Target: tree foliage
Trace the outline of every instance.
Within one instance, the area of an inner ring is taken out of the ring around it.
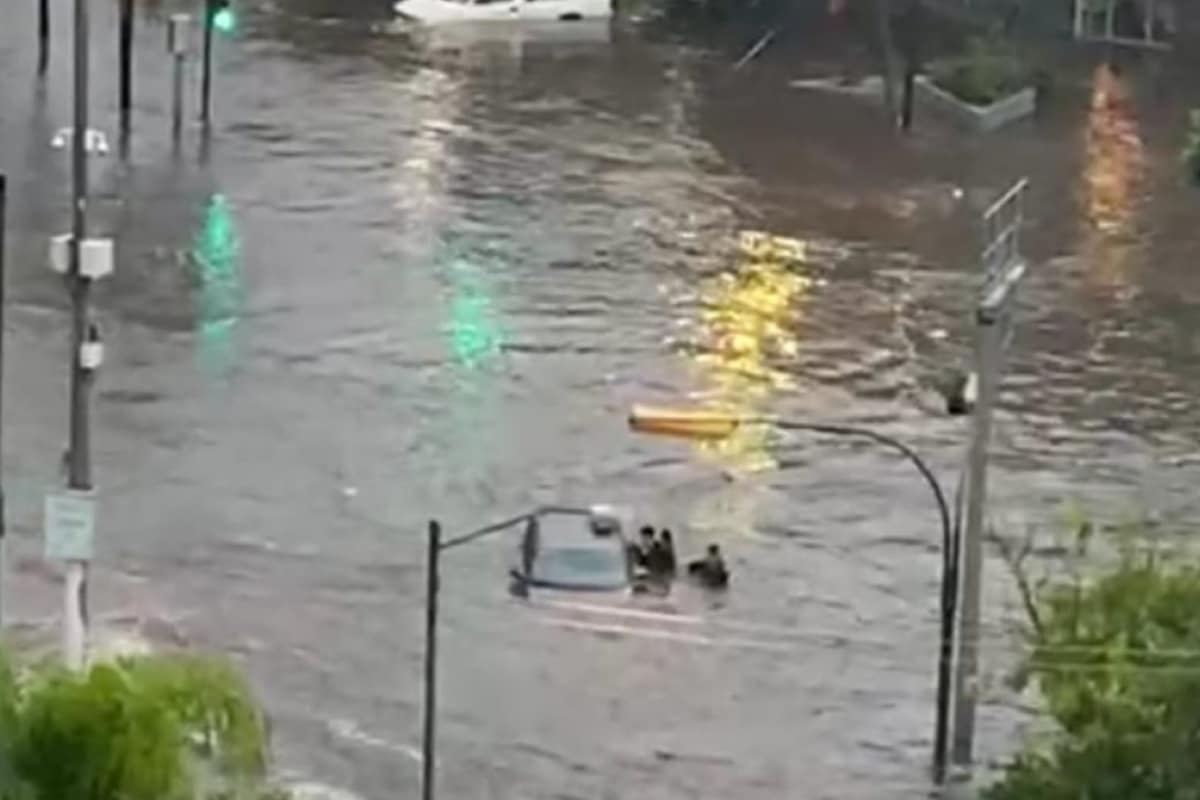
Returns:
[[[1032,648],[1024,668],[1034,679],[1056,730],[1032,742],[1007,768],[1001,780],[984,793],[986,800],[1200,800],[1200,613],[1200,565],[1156,548],[1139,546],[1136,532],[1123,536],[1115,563],[1090,580],[1078,571],[1069,579],[1043,585],[1034,599],[1039,623],[1030,633]],[[1089,526],[1083,526],[1075,553],[1077,562],[1087,556]]]
[[[0,800],[256,800],[270,796],[267,787],[267,737],[265,723],[241,677],[226,663],[188,655],[173,654],[138,657],[94,665],[80,673],[50,664],[18,673],[7,657],[0,657]]]

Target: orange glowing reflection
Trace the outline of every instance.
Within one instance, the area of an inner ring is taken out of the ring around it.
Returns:
[[[1125,282],[1135,213],[1140,185],[1145,173],[1145,152],[1128,87],[1109,65],[1100,64],[1095,71],[1091,104],[1085,136],[1085,162],[1082,179],[1084,256],[1087,260],[1090,279],[1103,286],[1118,286]]]

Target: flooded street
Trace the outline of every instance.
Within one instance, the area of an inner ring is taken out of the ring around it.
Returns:
[[[728,56],[602,28],[571,35],[463,32],[431,38],[396,28],[369,9],[340,13],[332,1],[246,6],[236,37],[218,39],[213,138],[206,149],[193,122],[172,149],[164,4],[149,4],[137,30],[134,132],[127,156],[93,160],[91,230],[117,239],[118,273],[96,292],[109,358],[94,386],[95,474],[102,502],[92,605],[100,624],[146,617],[148,633],[232,652],[246,664],[271,713],[281,769],[296,780],[337,786],[369,800],[417,795],[425,524],[433,516],[458,531],[547,502],[628,504],[673,531],[685,558],[718,540],[733,567],[733,590],[719,603],[682,586],[666,600],[507,594],[508,541],[494,540],[447,555],[444,579],[439,784],[444,798],[777,798],[861,800],[923,797],[932,735],[940,532],[927,487],[892,454],[841,441],[800,439],[786,471],[764,469],[765,441],[750,431],[715,449],[637,437],[625,428],[631,403],[709,403],[749,412],[870,424],[915,446],[952,490],[965,453],[967,423],[944,416],[935,382],[968,357],[978,271],[970,225],[982,207],[1020,176],[1032,178],[1027,279],[997,422],[991,513],[997,531],[1051,530],[1071,500],[1103,517],[1195,518],[1199,471],[1200,197],[1177,166],[1187,108],[1200,105],[1200,83],[1144,61],[1114,77],[1073,60],[1037,121],[975,139],[926,119],[908,140],[886,131],[879,110],[850,98],[788,88],[826,63],[800,55],[732,73]],[[13,534],[6,614],[45,627],[59,604],[58,579],[40,563],[42,494],[55,483],[68,423],[66,292],[44,263],[48,237],[68,227],[69,157],[48,143],[70,120],[69,4],[56,0],[50,77],[36,82],[36,3],[9,3],[0,36],[0,169],[11,177],[4,474]],[[1002,758],[1026,716],[1004,684],[1018,610],[1003,563],[989,553],[980,755]],[[116,3],[95,3],[92,121],[116,142]],[[755,266],[736,248],[741,230],[764,230],[804,242],[801,265]]]

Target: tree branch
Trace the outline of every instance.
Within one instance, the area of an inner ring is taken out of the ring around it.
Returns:
[[[1044,629],[1037,603],[1037,589],[1024,566],[1025,562],[1034,549],[1032,532],[1028,531],[1018,551],[990,528],[985,538],[995,545],[1014,578],[1026,613],[1030,623],[1039,639],[1043,636]]]

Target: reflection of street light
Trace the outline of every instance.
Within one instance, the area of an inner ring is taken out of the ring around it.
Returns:
[[[938,672],[935,753],[944,753],[947,744],[958,577],[958,529],[952,520],[945,494],[933,472],[914,450],[895,439],[870,429],[838,424],[812,423],[766,417],[744,417],[715,411],[697,410],[657,409],[635,406],[629,415],[629,426],[636,432],[691,440],[712,441],[725,439],[746,426],[765,426],[788,431],[803,431],[821,434],[868,439],[900,453],[914,465],[932,491],[938,509],[942,530],[942,554],[940,644],[938,658]],[[792,465],[785,462],[779,465],[785,469]]]
[[[448,272],[454,283],[455,293],[450,309],[450,318],[444,327],[449,336],[453,356],[458,363],[472,370],[480,368],[501,352],[504,334],[498,321],[490,290],[485,281],[484,274],[470,257],[456,257],[449,264]]]
[[[465,294],[454,299],[451,312],[452,319],[449,325],[452,341],[452,346],[456,360],[471,369],[476,369],[500,351],[500,338],[498,329],[490,317],[491,303],[489,298],[480,294]]]
[[[435,521],[429,522],[426,607],[426,645],[424,663],[425,688],[422,751],[422,800],[433,800],[435,795],[434,784],[436,729],[437,627],[440,554],[446,550],[473,543],[522,525],[526,526],[521,549],[521,568],[511,572],[516,593],[525,594],[530,586],[546,585],[535,577],[534,566],[540,547],[540,523],[547,516],[566,516],[586,519],[591,533],[598,538],[615,537],[620,544],[622,559],[625,553],[619,518],[616,511],[606,506],[584,508],[550,506],[539,508],[494,524],[488,525],[445,541],[441,537],[441,525]],[[597,589],[595,585],[572,586],[567,581],[556,581],[551,588],[566,589]],[[626,586],[628,578],[626,565]]]
[[[192,255],[199,272],[200,290],[197,302],[197,331],[201,348],[225,349],[232,331],[238,319],[243,290],[241,267],[241,245],[231,204],[226,196],[218,193],[213,195],[205,209],[203,222],[193,244]]]
[[[1106,63],[1096,67],[1085,133],[1085,146],[1081,193],[1084,208],[1083,231],[1084,243],[1091,252],[1086,254],[1095,265],[1088,273],[1110,288],[1124,284],[1126,277],[1124,273],[1129,255],[1129,238],[1139,200],[1137,194],[1145,172],[1145,147],[1127,88],[1119,75]]]
[[[715,396],[708,402],[718,404],[728,413],[751,414],[774,390],[791,387],[791,378],[774,364],[777,359],[794,357],[799,347],[793,328],[793,317],[811,282],[796,270],[808,260],[806,242],[755,231],[743,231],[738,238],[738,257],[736,267],[705,282],[700,291],[701,304],[692,360],[706,372]],[[722,457],[727,463],[748,472],[771,466],[760,434],[756,431],[701,443],[701,451]]]

